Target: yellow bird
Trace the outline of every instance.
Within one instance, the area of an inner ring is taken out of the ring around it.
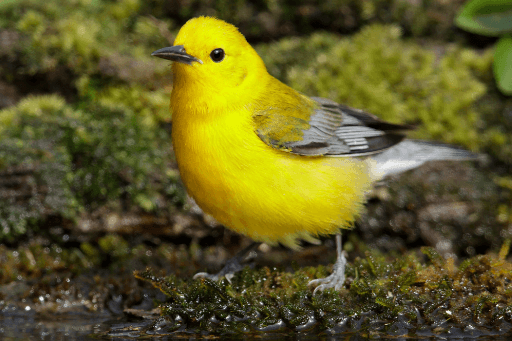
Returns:
[[[410,127],[385,122],[372,115],[323,98],[310,98],[294,90],[269,74],[262,60],[235,26],[211,17],[199,17],[190,20],[180,29],[173,46],[155,51],[152,55],[173,61],[173,88],[171,96],[172,120],[172,140],[180,174],[188,192],[202,209],[226,226],[257,241],[275,245],[279,243],[296,250],[300,239],[312,241],[319,235],[337,234],[338,259],[329,278],[312,280],[310,285],[318,285],[315,291],[333,287],[337,290],[343,285],[346,261],[341,250],[341,228],[351,228],[365,201],[365,196],[374,182],[388,175],[414,168],[430,160],[457,159],[470,159],[476,157],[472,153],[447,146],[420,141],[404,140],[403,131]],[[239,269],[238,257],[220,275]]]

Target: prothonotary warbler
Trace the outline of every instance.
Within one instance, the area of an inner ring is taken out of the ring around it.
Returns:
[[[343,285],[345,261],[341,248],[341,229],[351,227],[365,201],[365,196],[374,182],[388,175],[414,168],[429,160],[470,159],[476,157],[473,153],[448,146],[413,140],[405,140],[403,132],[410,127],[385,122],[370,114],[323,98],[307,97],[284,84],[269,74],[262,60],[235,26],[209,16],[190,19],[180,30],[173,45],[156,51],[152,55],[173,61],[173,87],[171,96],[172,120],[172,140],[179,171],[188,192],[202,209],[227,227],[250,237],[255,241],[273,245],[280,243],[291,248],[297,248],[300,239],[312,241],[319,235],[337,234],[338,258],[332,274],[328,278],[314,280],[309,283],[318,287],[314,291],[333,287],[337,290]]]

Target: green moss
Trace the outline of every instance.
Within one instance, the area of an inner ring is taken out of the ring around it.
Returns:
[[[80,110],[68,104],[59,96],[47,96],[29,97],[23,100],[15,107],[0,111],[0,170],[13,181],[20,181],[20,187],[1,198],[0,213],[0,239],[11,239],[27,233],[32,225],[37,226],[48,216],[54,215],[73,220],[85,208],[93,210],[106,205],[118,210],[116,202],[124,197],[124,205],[138,207],[146,211],[152,211],[162,207],[157,204],[166,202],[178,204],[183,202],[184,194],[176,185],[177,178],[174,173],[166,171],[172,158],[169,135],[159,126],[155,113],[160,112],[163,105],[163,94],[152,96],[149,92],[134,88],[123,88],[109,96],[101,94],[96,104],[82,104]],[[19,172],[27,172],[29,177],[20,177]],[[126,95],[121,102],[119,92]]]
[[[15,250],[9,250],[4,245],[0,245],[0,259],[2,262],[2,269],[0,269],[0,284],[8,283],[12,281],[32,280],[39,278],[44,274],[62,272],[71,272],[77,274],[91,267],[93,265],[84,253],[77,249],[66,249],[57,244],[40,245],[36,243],[32,243],[27,246],[21,247]]]
[[[168,301],[161,306],[162,315],[167,319],[165,327],[171,330],[192,331],[196,333],[206,332],[217,336],[262,331],[286,332],[290,330],[301,331],[337,333],[347,332],[372,333],[376,335],[384,335],[402,328],[401,335],[414,336],[416,331],[429,331],[435,335],[447,332],[452,328],[462,328],[469,323],[476,323],[490,330],[500,328],[502,321],[510,324],[512,317],[509,313],[512,303],[509,287],[512,280],[512,263],[505,261],[507,243],[498,258],[490,255],[471,258],[457,269],[451,261],[441,261],[435,251],[429,248],[422,249],[434,263],[425,264],[413,253],[390,261],[373,253],[368,253],[365,259],[358,259],[348,267],[346,288],[340,291],[328,290],[314,296],[306,284],[311,278],[311,268],[300,269],[293,274],[265,267],[253,270],[246,268],[235,276],[230,283],[224,279],[216,283],[209,280],[196,280],[180,281],[174,275],[167,278],[156,276],[150,271],[136,273],[136,277],[150,282],[168,295]]]
[[[171,117],[169,107],[169,92],[164,88],[153,91],[149,91],[145,88],[138,85],[132,86],[110,86],[97,93],[95,97],[98,102],[103,106],[111,109],[126,110],[133,111],[143,120],[146,126],[153,128],[163,121],[170,121]]]
[[[109,234],[101,238],[98,242],[100,247],[103,252],[108,254],[115,258],[122,258],[128,256],[131,252],[128,242],[124,240],[121,236],[113,234]]]
[[[87,260],[85,263],[87,268],[91,267],[94,265],[99,265],[101,260],[101,255],[100,250],[99,250],[94,246],[91,243],[85,242],[80,244],[80,252],[84,255]]]
[[[3,2],[0,6],[0,27],[11,32],[16,32],[17,42],[0,52],[0,56],[9,53],[17,68],[0,68],[0,73],[3,78],[21,82],[28,78],[39,75],[37,82],[43,82],[48,76],[48,82],[56,82],[57,89],[64,93],[68,93],[74,90],[74,81],[80,77],[91,76],[101,80],[103,86],[113,78],[122,81],[147,81],[152,75],[154,70],[165,70],[165,64],[150,60],[150,53],[156,49],[169,44],[160,33],[158,24],[171,23],[167,19],[159,22],[141,14],[141,2],[137,0],[111,1],[64,1],[50,0],[43,3],[32,0],[13,1]],[[42,91],[47,92],[43,84]]]
[[[106,268],[105,273],[111,274],[114,278],[121,275],[133,279],[130,272],[135,268],[144,268],[145,264],[163,267],[174,271],[184,277],[189,277],[199,269],[192,265],[189,258],[190,250],[185,248],[175,248],[173,244],[162,243],[156,247],[140,243],[135,244],[132,240],[116,234],[108,234],[91,241],[78,243],[75,237],[64,243],[58,232],[54,232],[58,235],[53,235],[48,238],[39,237],[35,240],[31,240],[17,247],[8,247],[4,244],[0,244],[0,301],[2,296],[2,287],[14,281],[35,283],[41,280],[42,275],[45,279],[63,276],[75,280],[79,276],[92,277],[103,271],[102,267]],[[183,280],[176,278],[172,285],[183,285]],[[173,290],[169,283],[165,282],[169,290]],[[130,290],[136,290],[135,286]]]

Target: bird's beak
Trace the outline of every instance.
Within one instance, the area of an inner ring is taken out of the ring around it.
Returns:
[[[200,64],[204,64],[201,60],[191,55],[187,54],[183,45],[175,45],[177,46],[166,47],[153,52],[151,55],[159,57],[165,59],[190,65],[194,62],[199,62]]]

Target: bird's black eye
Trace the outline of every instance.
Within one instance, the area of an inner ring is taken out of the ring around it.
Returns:
[[[225,53],[223,49],[221,48],[215,48],[210,54],[210,56],[213,61],[217,63],[220,62],[224,59],[225,55]]]

